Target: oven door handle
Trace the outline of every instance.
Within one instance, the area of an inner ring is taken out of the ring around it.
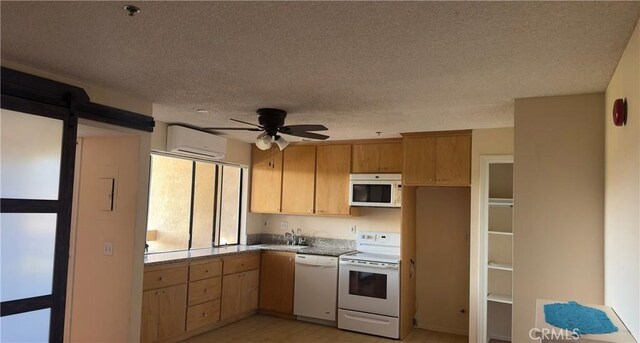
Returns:
[[[343,315],[348,318],[360,321],[367,322],[375,324],[390,324],[390,322],[388,321],[381,320],[367,317],[363,316],[354,315],[347,313]]]
[[[347,261],[340,261],[340,265],[343,266],[353,266],[363,268],[378,269],[397,270],[399,265],[395,264],[390,264],[382,266],[378,265],[364,264]]]

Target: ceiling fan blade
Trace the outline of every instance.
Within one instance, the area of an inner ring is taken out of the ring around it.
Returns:
[[[321,140],[325,140],[329,138],[329,136],[310,132],[300,131],[296,131],[294,132],[288,133],[284,132],[280,132],[283,134],[300,137],[314,139]]]
[[[278,130],[281,132],[285,133],[289,132],[306,131],[325,131],[329,129],[323,125],[286,125],[288,126],[283,126]]]
[[[236,122],[243,123],[248,125],[255,126],[261,128],[263,127],[261,126],[260,125],[248,122],[235,119],[231,118],[229,119]]]
[[[211,131],[218,131],[235,130],[254,131],[264,131],[260,128],[247,128],[227,127],[204,127],[206,128],[202,128],[202,130]]]

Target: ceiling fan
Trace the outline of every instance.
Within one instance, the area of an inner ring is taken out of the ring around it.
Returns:
[[[315,133],[309,131],[325,131],[329,129],[323,125],[284,125],[287,112],[281,109],[269,108],[261,108],[256,111],[258,116],[258,124],[251,123],[231,118],[231,120],[253,126],[249,128],[227,127],[208,127],[202,128],[202,130],[209,131],[242,130],[247,131],[263,131],[257,138],[255,143],[258,148],[262,150],[268,150],[274,141],[282,151],[288,144],[290,143],[281,136],[281,134],[312,139],[325,140],[330,136]]]

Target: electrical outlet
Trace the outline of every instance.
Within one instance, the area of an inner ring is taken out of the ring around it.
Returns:
[[[356,225],[352,225],[351,228],[351,233],[356,233],[357,229],[357,226]]]
[[[282,230],[288,230],[288,222],[286,221],[281,221],[280,226]]]
[[[104,255],[111,256],[113,255],[113,242],[104,242],[103,253]]]

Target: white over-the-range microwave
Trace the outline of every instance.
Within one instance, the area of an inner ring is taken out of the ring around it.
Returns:
[[[350,206],[363,207],[393,207],[397,208],[401,207],[402,197],[402,174],[350,174],[349,202]]]

